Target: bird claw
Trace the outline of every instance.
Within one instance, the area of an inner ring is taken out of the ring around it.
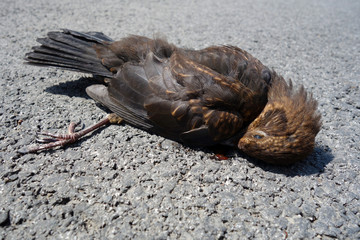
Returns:
[[[54,138],[58,138],[60,135],[53,134],[49,132],[40,132],[36,135],[39,136],[44,136]]]
[[[36,142],[44,144],[44,143],[55,142],[57,141],[57,139],[51,138],[38,138],[37,137]]]
[[[37,142],[42,143],[48,143],[55,142],[72,139],[74,138],[74,133],[75,135],[76,131],[69,131],[69,133],[67,134],[55,134],[48,132],[41,132],[37,134],[38,138],[36,140]],[[72,127],[70,123],[69,129],[71,127]]]
[[[77,133],[79,132],[85,128],[85,126],[83,123],[80,129],[76,131],[74,130],[80,125],[81,121],[77,121],[79,122],[71,122],[68,128],[68,134],[55,134],[48,132],[41,132],[37,133],[37,137],[36,142],[40,143],[41,144],[36,146],[20,149],[18,152],[22,154],[30,153],[31,152],[35,152],[60,146],[62,147],[63,146],[70,143],[74,142],[82,136],[82,135]]]
[[[66,135],[58,134],[53,134],[49,132],[41,132],[37,134],[37,139],[35,140],[39,143],[43,143],[45,144],[47,143],[60,141],[65,140],[72,139],[72,135],[73,135],[77,132],[70,133]]]
[[[44,136],[46,137],[41,137],[36,139],[37,142],[42,143],[54,142],[59,141],[72,139],[75,137],[74,134],[84,129],[85,128],[85,124],[83,122],[80,128],[79,127],[80,123],[81,125],[81,120],[77,121],[79,122],[71,122],[68,128],[68,134],[55,134],[48,132],[40,132],[36,135],[39,136]]]
[[[80,120],[76,122],[71,122],[69,126],[70,128],[72,123],[74,127],[74,131],[76,129],[79,129],[76,131],[80,131],[84,129],[85,128],[85,124],[80,121],[82,120]],[[79,128],[80,123],[81,125]]]
[[[37,141],[40,145],[24,148],[19,149],[18,151],[20,154],[24,154],[36,152],[43,150],[50,149],[54,148],[59,146],[62,147],[68,144],[75,142],[83,136],[91,132],[100,127],[110,123],[109,116],[103,119],[99,122],[85,129],[85,125],[83,123],[80,130],[74,130],[80,125],[81,121],[76,122],[71,122],[68,128],[68,134],[54,134],[47,132],[41,132],[36,135],[38,136]]]

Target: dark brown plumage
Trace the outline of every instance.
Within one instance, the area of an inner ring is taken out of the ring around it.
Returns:
[[[151,39],[139,36],[131,36],[116,42],[98,32],[82,33],[64,29],[63,32],[50,32],[47,38],[37,39],[41,46],[33,48],[33,52],[26,54],[26,59],[29,64],[40,66],[52,66],[75,71],[90,73],[104,78],[104,85],[92,85],[86,89],[89,96],[100,102],[131,125],[162,136],[193,146],[208,146],[216,144],[228,144],[236,146],[249,155],[274,164],[289,164],[304,158],[313,150],[315,137],[320,129],[320,116],[316,111],[317,103],[302,87],[294,92],[291,81],[287,83],[283,78],[267,68],[258,60],[242,49],[232,46],[215,46],[199,50],[181,49],[161,39]],[[72,130],[70,139],[75,139]],[[38,151],[38,147],[28,151]]]

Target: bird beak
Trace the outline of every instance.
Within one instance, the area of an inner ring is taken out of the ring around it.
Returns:
[[[243,138],[247,131],[248,127],[246,128],[239,133],[240,138],[239,139],[237,145],[238,149],[243,150],[243,145],[244,147],[243,141],[244,143],[244,138]]]

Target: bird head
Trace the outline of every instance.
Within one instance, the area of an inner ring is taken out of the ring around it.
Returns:
[[[273,72],[272,83],[268,93],[268,102],[261,113],[248,127],[245,133],[238,143],[238,147],[248,155],[272,164],[284,165],[288,165],[303,159],[313,151],[315,141],[315,137],[319,131],[321,126],[321,117],[317,110],[317,101],[313,99],[312,95],[308,94],[302,85],[298,90],[294,90],[291,80],[287,83],[282,77]]]

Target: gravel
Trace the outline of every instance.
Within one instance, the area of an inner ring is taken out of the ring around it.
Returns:
[[[241,238],[274,239],[360,239],[360,162],[360,91],[359,87],[360,67],[360,1],[297,1],[293,0],[269,1],[158,1],[69,1],[37,0],[31,1],[1,0],[0,5],[0,57],[0,92],[0,239],[237,239]],[[226,161],[215,160],[212,149],[190,149],[179,144],[125,125],[107,127],[66,148],[21,156],[15,151],[35,141],[37,132],[43,130],[54,132],[65,130],[70,121],[82,120],[85,125],[89,125],[105,116],[106,112],[87,97],[84,88],[92,83],[87,75],[48,68],[40,68],[24,65],[22,58],[36,42],[36,38],[61,28],[67,28],[82,31],[101,31],[115,39],[131,34],[151,36],[158,34],[166,35],[169,41],[178,45],[199,49],[214,44],[229,44],[239,46],[249,51],[266,65],[310,90],[319,102],[319,109],[323,117],[323,126],[318,136],[315,151],[304,161],[289,167],[271,166],[245,156],[237,151],[229,150],[230,159]]]

